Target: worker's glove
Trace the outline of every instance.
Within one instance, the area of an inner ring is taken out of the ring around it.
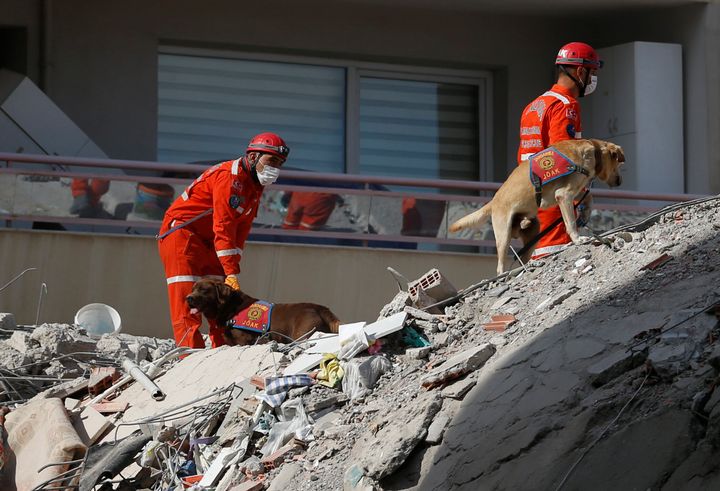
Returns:
[[[240,286],[236,275],[232,274],[234,275],[228,275],[225,280],[225,284],[238,291],[240,290]]]

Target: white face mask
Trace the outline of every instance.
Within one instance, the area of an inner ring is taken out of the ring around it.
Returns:
[[[590,82],[585,86],[584,95],[586,96],[594,92],[597,87],[597,76],[595,75],[591,75],[590,80]]]
[[[266,186],[275,182],[278,178],[280,173],[279,169],[268,165],[264,165],[262,172],[257,172],[257,176],[259,181],[261,185]]]

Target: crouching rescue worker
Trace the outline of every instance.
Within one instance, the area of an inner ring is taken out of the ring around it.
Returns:
[[[518,165],[535,154],[560,141],[582,138],[582,128],[579,99],[594,92],[597,85],[597,71],[604,65],[597,53],[590,45],[580,42],[572,42],[563,46],[557,54],[555,63],[557,71],[556,83],[550,89],[527,105],[522,114],[520,125],[520,143],[518,153]],[[542,257],[561,249],[571,241],[563,222],[560,209],[557,205],[544,209],[539,209],[537,217],[540,223],[541,231],[545,230],[558,220],[559,224],[547,232],[538,242],[533,254],[533,259]]]
[[[227,285],[239,290],[238,277],[243,248],[258,210],[258,203],[265,186],[275,182],[279,174],[279,169],[288,157],[289,149],[281,138],[273,133],[261,133],[250,140],[245,156],[232,161],[222,162],[208,169],[189,186],[172,204],[166,213],[158,236],[160,256],[165,269],[173,331],[177,346],[205,348],[200,329],[202,319],[200,313],[192,313],[185,300],[196,281],[205,276],[224,277]],[[213,348],[224,344],[222,328],[210,323],[209,334]]]

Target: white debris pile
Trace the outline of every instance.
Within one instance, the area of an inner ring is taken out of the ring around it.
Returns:
[[[128,489],[302,490],[457,489],[712,489],[720,487],[720,391],[714,390],[720,381],[720,245],[716,242],[720,224],[719,199],[671,207],[644,222],[607,234],[607,240],[580,245],[457,292],[436,269],[411,283],[393,271],[401,290],[374,323],[342,325],[338,336],[318,333],[306,340],[286,345],[276,343],[196,351],[151,349],[151,343],[106,339],[96,345],[107,360],[131,359],[152,382],[113,373],[114,365],[78,360],[57,372],[45,361],[43,376],[63,374],[80,377],[52,388],[26,404],[11,404],[5,424],[11,449],[17,425],[41,412],[51,414],[49,403],[66,407],[77,436],[60,445],[69,459],[84,460],[84,469],[75,476],[82,491],[106,482],[107,488]],[[43,347],[32,343],[33,332],[0,349],[18,371]],[[48,333],[46,337],[77,351],[84,340]]]
[[[2,390],[0,397],[0,404],[9,404],[23,402],[53,385],[82,376],[88,376],[94,367],[120,367],[122,359],[127,357],[138,363],[155,360],[174,347],[173,341],[122,334],[102,336],[98,339],[88,336],[84,329],[75,325],[49,323],[38,326],[16,326],[13,314],[0,314],[0,337],[5,338],[0,341],[0,386]]]

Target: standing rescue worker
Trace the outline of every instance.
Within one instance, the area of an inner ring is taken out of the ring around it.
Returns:
[[[191,311],[185,300],[195,282],[205,276],[224,278],[227,285],[239,290],[238,277],[243,248],[258,210],[259,200],[265,187],[277,180],[279,169],[288,157],[289,149],[283,140],[275,133],[261,133],[250,140],[245,157],[220,163],[208,169],[199,177],[175,200],[166,213],[158,236],[160,256],[165,268],[173,331],[177,346],[205,348],[199,329],[202,321],[201,314]],[[224,344],[223,328],[210,323],[210,337],[213,348]]]
[[[572,42],[563,46],[558,52],[555,63],[557,70],[556,83],[546,92],[530,103],[523,111],[520,123],[520,143],[517,157],[518,165],[533,155],[560,141],[582,137],[580,106],[577,99],[593,93],[597,85],[597,72],[603,65],[595,50],[587,44],[580,42]],[[538,258],[558,250],[571,241],[563,222],[560,209],[558,205],[537,211],[541,230],[544,230],[559,218],[561,222],[539,240],[532,257]]]

